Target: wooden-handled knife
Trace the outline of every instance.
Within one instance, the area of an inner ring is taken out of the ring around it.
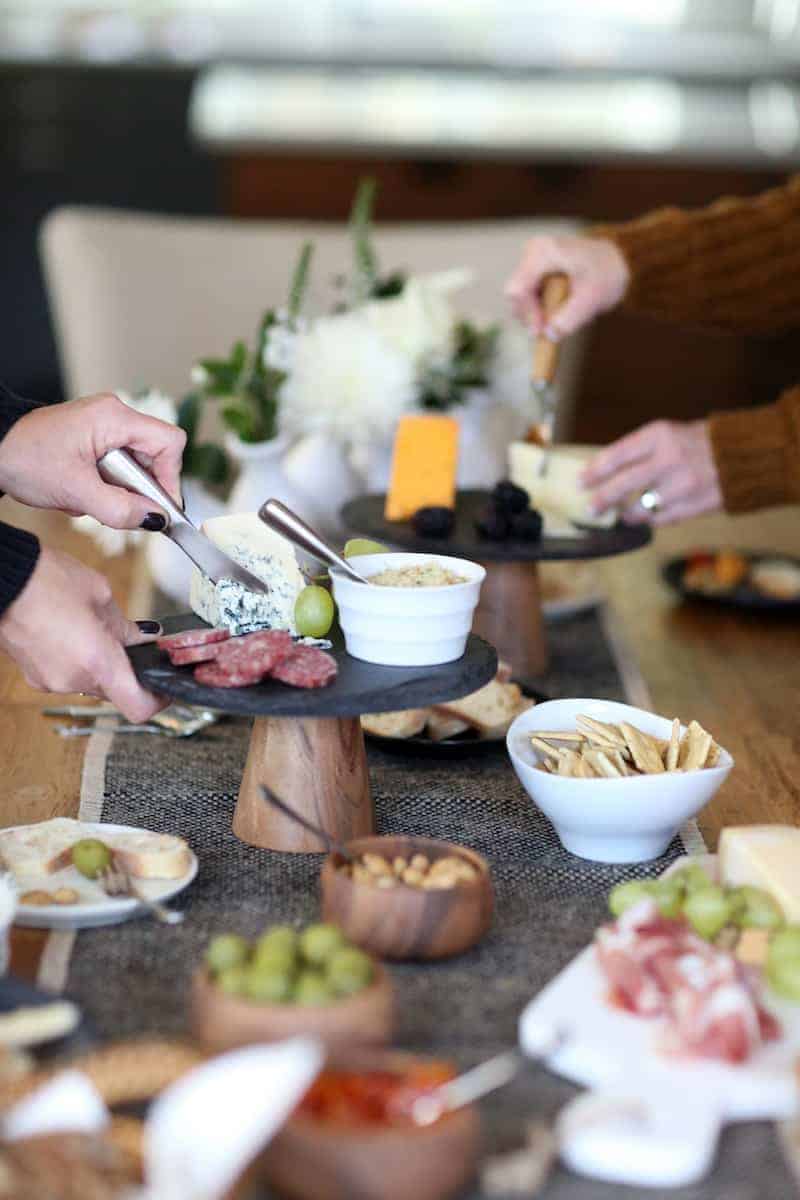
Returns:
[[[546,474],[549,463],[549,449],[552,445],[553,433],[557,411],[557,397],[553,386],[559,358],[560,345],[543,335],[536,338],[533,348],[531,376],[532,391],[540,407],[541,418],[537,427],[538,438],[545,449],[539,469],[540,476]],[[569,279],[564,273],[547,275],[542,288],[542,306],[546,320],[550,319],[566,300],[569,293]]]

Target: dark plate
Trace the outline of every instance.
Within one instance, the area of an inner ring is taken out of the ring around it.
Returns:
[[[453,533],[448,538],[420,538],[409,522],[388,522],[384,516],[385,494],[369,494],[352,500],[342,508],[341,517],[346,527],[359,535],[389,543],[394,547],[413,552],[452,555],[482,562],[558,561],[609,557],[639,549],[649,543],[653,534],[648,526],[619,524],[609,529],[592,530],[583,537],[571,538],[544,538],[538,542],[507,541],[499,542],[479,538],[473,524],[490,499],[490,492],[480,490],[463,490],[458,493],[456,504],[456,521]]]
[[[128,653],[138,680],[150,690],[190,704],[251,716],[310,717],[355,717],[367,712],[382,712],[421,707],[466,695],[478,689],[494,677],[497,667],[497,653],[487,642],[471,633],[465,653],[457,662],[431,667],[401,667],[381,666],[360,661],[347,655],[341,633],[336,629],[331,636],[334,644],[332,652],[338,661],[339,673],[332,685],[318,689],[293,688],[271,680],[249,687],[227,689],[202,686],[195,681],[192,666],[174,667],[153,643],[129,648]],[[166,633],[201,627],[204,623],[192,613],[162,621]]]
[[[0,976],[0,1014],[6,1014],[22,1007],[36,1007],[52,1003],[62,999],[70,1000],[69,996],[56,996],[12,975]],[[74,1032],[66,1037],[58,1039],[33,1047],[32,1051],[39,1060],[45,1061],[49,1058],[67,1053],[76,1054],[88,1049],[93,1041],[90,1029],[82,1015],[79,1024]]]
[[[740,584],[723,593],[711,594],[685,587],[683,580],[683,573],[690,556],[682,556],[666,562],[662,568],[663,579],[684,598],[703,601],[735,608],[763,612],[796,612],[800,610],[800,597],[790,600],[783,600],[767,596],[757,590],[746,579]],[[763,554],[738,552],[752,564],[767,560],[778,560],[800,566],[800,560],[783,554]],[[707,553],[716,553],[712,550]]]
[[[475,731],[468,731],[455,737],[436,741],[422,734],[409,738],[393,738],[365,732],[365,738],[368,744],[392,754],[408,757],[426,757],[441,760],[450,760],[493,753],[505,747],[505,735],[498,738],[486,739],[480,738]],[[540,703],[551,698],[527,686],[522,686],[523,695]]]

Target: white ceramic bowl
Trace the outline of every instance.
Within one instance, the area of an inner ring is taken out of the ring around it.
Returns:
[[[394,569],[434,561],[466,579],[466,583],[437,586],[409,587],[366,586],[350,579],[335,567],[330,570],[333,592],[348,653],[361,660],[384,665],[413,666],[436,665],[454,661],[463,656],[485,572],[483,567],[468,560],[440,555],[392,552],[352,557],[353,566],[367,578],[389,568]]]
[[[671,720],[628,705],[605,700],[573,699],[541,703],[517,717],[507,733],[507,747],[517,776],[530,797],[553,824],[564,847],[576,856],[600,862],[617,863],[647,861],[663,853],[683,823],[703,809],[725,780],[733,766],[732,756],[721,748],[717,767],[615,779],[575,779],[555,776],[534,768],[538,758],[529,738],[538,731],[575,731],[577,715],[585,714],[602,721],[616,723],[623,720],[657,737],[668,738],[671,731]]]

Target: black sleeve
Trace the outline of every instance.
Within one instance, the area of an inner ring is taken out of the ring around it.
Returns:
[[[25,414],[40,406],[35,402],[23,399],[12,392],[0,383],[0,441],[6,435],[14,423]]]
[[[37,563],[40,550],[39,542],[35,535],[0,522],[0,617],[25,587]],[[0,384],[0,441],[15,422],[26,413],[39,406],[34,402],[22,399]]]
[[[35,569],[38,560],[40,549],[38,538],[30,533],[0,522],[0,617],[23,590]]]

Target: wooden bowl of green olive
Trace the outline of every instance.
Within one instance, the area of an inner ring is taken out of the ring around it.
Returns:
[[[401,960],[432,960],[458,955],[477,943],[490,927],[493,914],[493,891],[488,863],[476,852],[451,842],[407,835],[387,835],[358,838],[345,844],[350,860],[334,852],[325,859],[321,874],[323,919],[337,924],[354,944],[381,958]]]
[[[203,964],[193,975],[190,1002],[190,1025],[195,1038],[212,1053],[243,1045],[278,1040],[300,1034],[317,1035],[329,1048],[352,1044],[384,1046],[392,1037],[393,999],[390,979],[382,966],[349,942],[337,925],[317,924],[298,930],[286,925],[272,926],[253,942],[234,934],[220,934],[210,941]]]

